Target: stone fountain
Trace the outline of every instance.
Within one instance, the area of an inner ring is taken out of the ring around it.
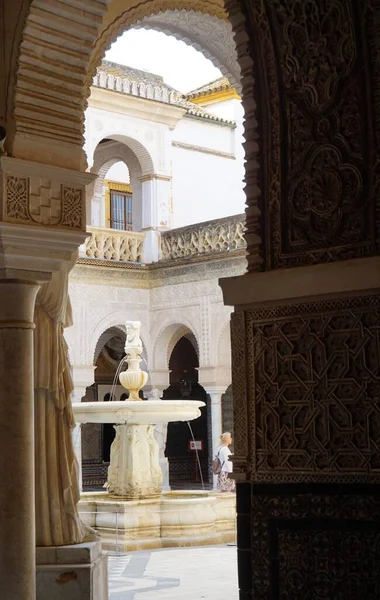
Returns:
[[[140,322],[127,321],[126,326],[127,334],[125,348],[128,369],[119,375],[120,384],[129,392],[129,400],[122,401],[73,403],[73,407],[76,423],[114,423],[116,435],[111,447],[107,484],[107,492],[84,493],[79,504],[79,511],[83,520],[98,530],[102,537],[105,548],[114,549],[115,543],[124,550],[205,543],[216,543],[233,540],[235,536],[235,499],[229,495],[204,492],[162,492],[162,473],[159,460],[159,447],[154,435],[155,425],[178,421],[190,421],[200,416],[200,408],[205,405],[202,401],[182,400],[157,400],[145,401],[140,398],[140,392],[148,380],[148,374],[140,368],[142,349],[140,334]]]

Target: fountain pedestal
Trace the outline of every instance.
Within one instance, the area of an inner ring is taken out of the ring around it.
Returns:
[[[116,436],[111,448],[111,457],[108,475],[108,491],[110,496],[127,499],[153,498],[160,496],[162,489],[162,473],[159,463],[159,447],[154,435],[154,425],[128,424],[115,426]]]

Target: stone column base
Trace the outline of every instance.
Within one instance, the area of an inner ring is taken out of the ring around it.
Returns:
[[[108,558],[106,553],[102,551],[101,542],[89,542],[76,545],[53,547],[36,547],[36,600],[89,600],[108,600]]]

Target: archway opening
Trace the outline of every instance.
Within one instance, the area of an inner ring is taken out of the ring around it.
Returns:
[[[188,423],[181,422],[169,423],[165,455],[169,461],[169,483],[172,489],[200,486],[202,479],[207,485],[209,481],[208,464],[210,425],[210,412],[207,394],[204,389],[198,382],[198,372],[199,362],[194,342],[190,335],[179,338],[172,351],[169,362],[170,376],[170,386],[164,391],[163,400],[180,399],[201,400],[207,405],[201,409],[201,416],[190,423],[190,429]],[[199,471],[199,465],[195,451],[191,447],[190,443],[193,439],[200,443],[199,457],[201,468],[201,475]]]

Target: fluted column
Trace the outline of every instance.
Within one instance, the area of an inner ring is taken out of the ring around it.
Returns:
[[[0,472],[0,529],[1,533],[0,552],[0,597],[9,600],[33,600],[35,596],[35,516],[34,493],[34,417],[33,394],[33,317],[35,301],[39,286],[36,282],[9,279],[0,281],[0,429],[1,449]]]

